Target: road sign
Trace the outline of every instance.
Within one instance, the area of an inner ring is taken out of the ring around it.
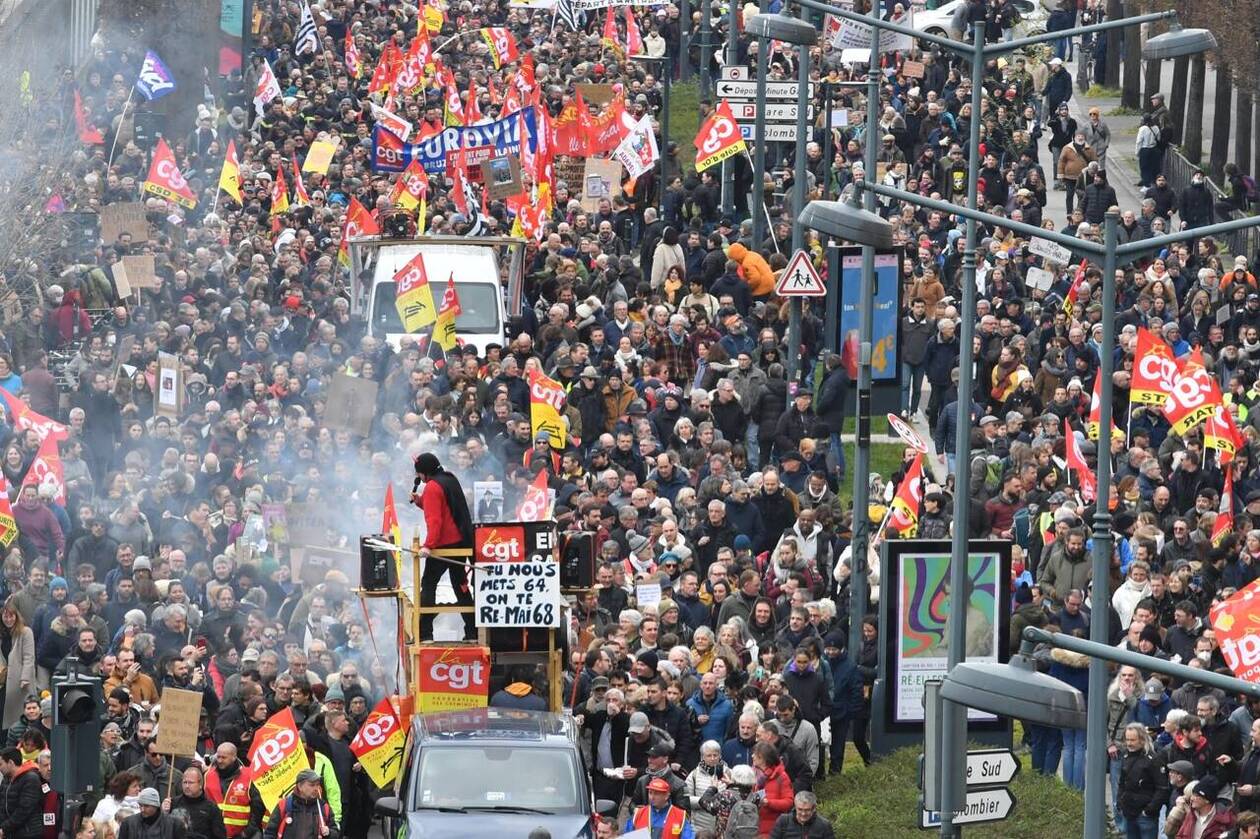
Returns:
[[[765,118],[769,120],[790,121],[796,120],[798,112],[798,107],[796,103],[776,102],[768,102],[765,109]],[[755,122],[758,114],[755,102],[728,101],[736,120],[740,121]],[[807,110],[807,118],[812,120],[814,116],[812,104]]]
[[[1016,803],[1016,799],[1008,788],[999,788],[971,791],[967,793],[965,806],[961,813],[955,815],[953,821],[954,825],[977,824],[999,821],[1008,818]],[[920,827],[924,829],[938,828],[941,823],[940,813],[936,811],[921,810]]]
[[[718,97],[726,98],[755,99],[757,95],[758,81],[719,80],[716,86]],[[799,83],[795,82],[769,81],[765,83],[767,99],[789,99],[794,100],[798,98]],[[811,98],[815,92],[816,83],[810,82],[809,91]]]
[[[1008,784],[1020,771],[1020,764],[1010,749],[970,750],[967,755],[966,774],[968,787],[991,786]]]
[[[780,276],[776,284],[775,293],[780,296],[825,296],[826,289],[819,275],[811,263],[805,250],[801,249],[794,254],[787,267]]]
[[[724,81],[746,81],[750,79],[750,72],[748,67],[744,66],[722,66],[720,79]]]
[[[929,448],[923,439],[909,424],[893,413],[888,413],[887,418],[890,428],[908,445],[923,453],[927,453]],[[991,781],[988,783],[1005,783],[1002,781]]]
[[[765,129],[765,142],[795,142],[797,134],[795,124],[766,124]],[[756,125],[748,123],[740,123],[741,136],[747,141],[754,141],[756,137]]]

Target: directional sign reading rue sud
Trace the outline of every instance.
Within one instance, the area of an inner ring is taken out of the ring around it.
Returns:
[[[1007,787],[968,791],[964,809],[954,817],[953,823],[957,825],[975,824],[999,821],[1008,818],[1016,803],[1014,796]],[[924,829],[938,828],[941,823],[940,812],[921,810],[920,827]]]
[[[810,261],[806,252],[802,249],[795,252],[789,263],[780,276],[776,284],[775,293],[780,296],[825,296],[826,289],[819,275]]]
[[[969,751],[967,755],[966,776],[968,787],[1003,785],[1010,783],[1019,772],[1020,764],[1010,749],[994,749]]]

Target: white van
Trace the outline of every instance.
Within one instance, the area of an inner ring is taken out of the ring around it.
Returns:
[[[489,343],[506,344],[510,316],[519,314],[523,280],[525,240],[508,237],[465,238],[436,236],[417,239],[355,239],[350,242],[352,269],[352,314],[363,317],[368,326],[368,334],[386,340],[397,350],[405,333],[395,303],[394,275],[418,253],[423,253],[425,266],[435,303],[440,303],[449,277],[454,276],[462,312],[456,319],[457,337],[483,354]],[[427,327],[417,334],[426,336]]]

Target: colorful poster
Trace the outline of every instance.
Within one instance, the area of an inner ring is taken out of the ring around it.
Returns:
[[[888,253],[875,253],[876,278],[875,301],[871,351],[872,377],[874,381],[897,381],[899,377],[899,334],[902,255],[900,248]],[[858,309],[861,267],[861,249],[853,247],[841,248],[841,306],[839,346],[852,380],[857,380],[859,314]]]
[[[892,672],[893,714],[890,721],[896,723],[923,722],[923,682],[932,679],[943,679],[947,670],[947,621],[951,606],[948,578],[951,561],[948,550],[924,550],[909,543],[907,548],[889,560],[898,564],[896,599],[895,653]],[[1006,598],[997,596],[1002,584],[1001,556],[995,551],[970,554],[968,566],[972,589],[967,612],[967,661],[998,663],[1002,646],[999,629]],[[994,720],[993,716],[971,708],[969,720]]]

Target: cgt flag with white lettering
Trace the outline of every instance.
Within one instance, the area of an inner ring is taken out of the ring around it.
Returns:
[[[391,784],[401,769],[405,736],[389,698],[385,698],[371,711],[351,743],[350,749],[373,782],[378,788],[385,789]]]
[[[1229,598],[1213,606],[1210,612],[1210,618],[1226,663],[1237,677],[1249,682],[1260,683],[1260,580],[1256,580],[1239,590]]]

